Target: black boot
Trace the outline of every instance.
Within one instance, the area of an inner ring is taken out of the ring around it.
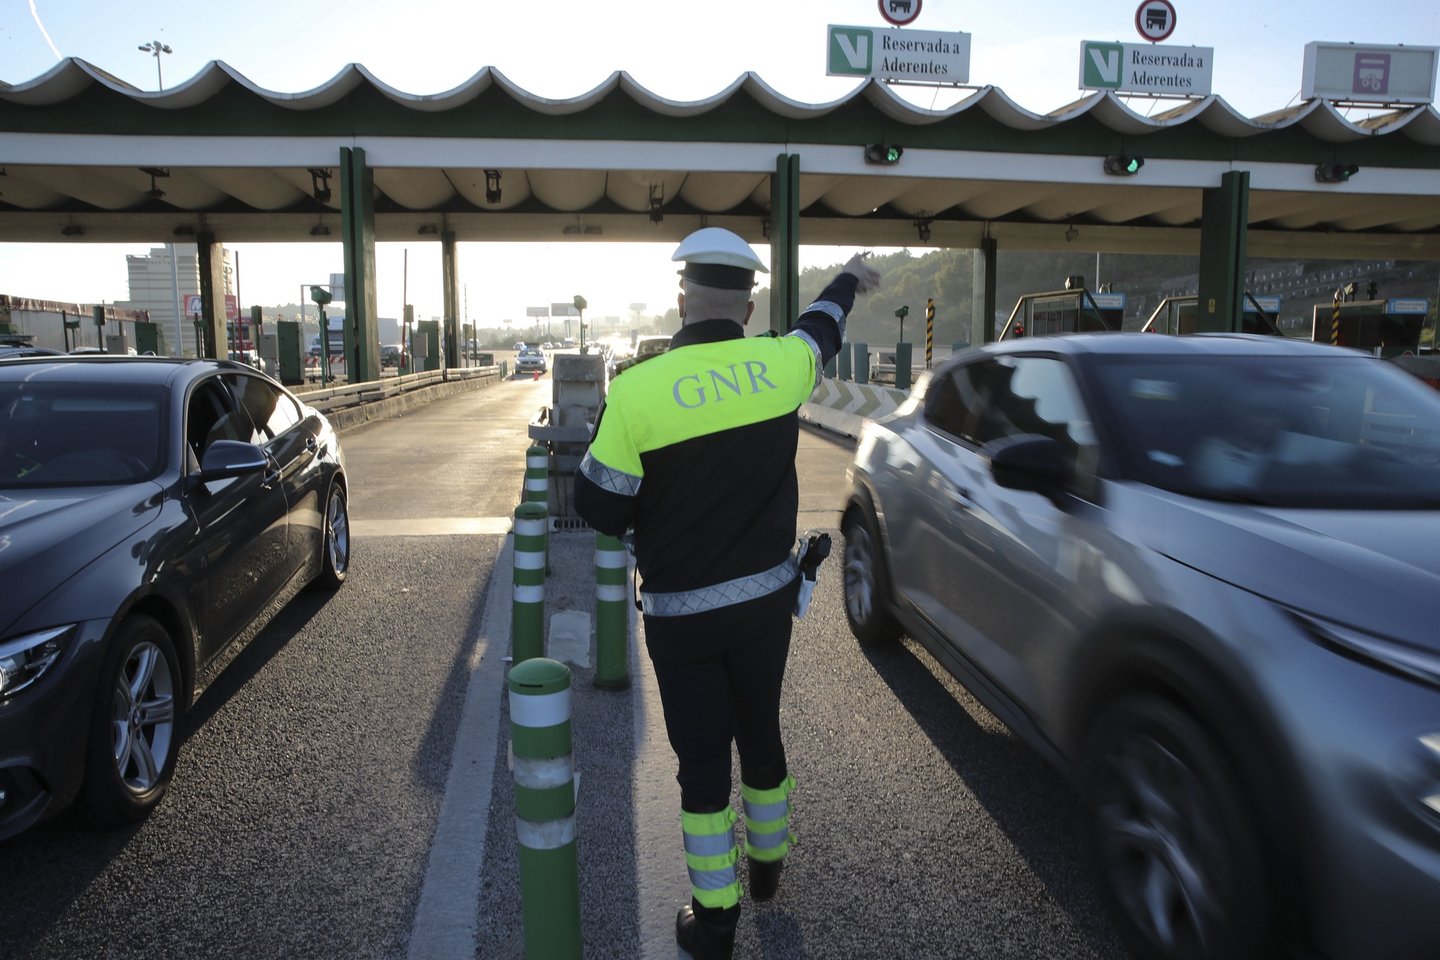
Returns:
[[[723,909],[703,907],[697,904],[683,906],[677,915],[676,926],[676,943],[696,960],[732,960],[734,940],[740,912],[738,906]]]
[[[748,885],[750,898],[755,901],[764,901],[772,899],[776,894],[784,863],[783,860],[773,861],[759,861],[752,858],[748,860],[749,872],[749,881]]]

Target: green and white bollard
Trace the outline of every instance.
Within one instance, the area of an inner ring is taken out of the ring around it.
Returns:
[[[514,518],[513,579],[513,602],[511,628],[511,653],[513,664],[544,656],[544,596],[546,531],[548,512],[543,505],[536,503],[522,503],[516,508]]]
[[[514,786],[525,956],[531,960],[569,960],[582,957],[571,723],[571,675],[564,663],[537,657],[512,667],[508,678]]]
[[[628,555],[620,539],[597,533],[595,558],[596,570],[596,657],[595,686],[603,689],[620,690],[629,687],[628,664],[628,621],[627,600]]]
[[[538,503],[545,507],[548,515],[549,498],[548,483],[548,469],[549,465],[548,448],[538,444],[527,448],[523,501],[527,503]],[[545,552],[545,574],[551,573],[548,555],[548,524],[547,522]]]

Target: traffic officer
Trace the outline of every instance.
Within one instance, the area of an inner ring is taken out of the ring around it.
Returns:
[[[575,508],[598,532],[633,537],[647,647],[659,686],[669,739],[678,759],[682,830],[693,899],[677,916],[677,941],[697,958],[731,957],[741,894],[731,794],[731,741],[740,755],[750,898],[761,901],[774,896],[790,842],[790,796],[796,782],[788,772],[779,721],[780,696],[798,587],[796,550],[798,409],[818,384],[824,365],[838,352],[856,292],[874,289],[880,277],[860,253],[851,258],[786,336],[745,338],[756,271],[769,272],[747,243],[729,230],[709,226],[686,236],[671,259],[684,262],[678,303],[682,326],[667,351],[613,380],[576,479]]]

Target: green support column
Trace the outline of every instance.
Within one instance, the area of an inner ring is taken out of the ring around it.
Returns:
[[[975,251],[973,260],[972,313],[968,342],[974,344],[993,342],[997,336],[995,316],[997,299],[997,257],[998,247],[996,239],[987,235],[981,239],[979,248]]]
[[[1199,282],[1198,287],[1197,330],[1203,332],[1229,332],[1242,330],[1244,279],[1247,245],[1249,171],[1233,171],[1222,175],[1220,187],[1207,189],[1203,192]]]
[[[380,376],[378,322],[377,317],[373,172],[368,166],[363,148],[340,148],[342,206],[342,232],[347,303],[344,336],[345,368],[350,383],[379,380]]]
[[[224,298],[224,267],[223,246],[215,240],[213,234],[205,233],[197,237],[198,268],[202,309],[197,329],[196,356],[212,358],[228,357]]]
[[[799,154],[780,154],[777,158],[776,169],[771,181],[770,236],[770,317],[771,329],[779,333],[786,333],[798,317],[799,293],[798,235],[799,231]]]
[[[442,275],[444,316],[443,320],[444,366],[460,366],[461,348],[459,326],[459,288],[455,233],[446,229],[441,235],[442,251]]]

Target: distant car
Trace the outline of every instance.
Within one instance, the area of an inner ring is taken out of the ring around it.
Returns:
[[[385,344],[380,347],[380,364],[382,368],[391,367],[398,367],[403,363],[404,348],[402,344]]]
[[[229,359],[246,365],[269,374],[264,361],[255,349],[242,349],[228,351]]]
[[[516,372],[536,372],[545,373],[547,369],[547,362],[544,352],[538,348],[527,346],[520,350],[516,358]]]
[[[651,336],[641,338],[637,341],[633,353],[617,361],[614,365],[613,375],[617,375],[638,364],[668,351],[671,343],[671,336]]]
[[[865,424],[850,471],[851,489],[843,508],[845,608],[852,633],[867,645],[911,635],[1014,732],[1070,775],[1089,805],[1102,888],[1133,955],[1147,958],[1430,957],[1440,942],[1440,538],[1440,395],[1390,363],[1349,349],[1267,336],[1107,333],[1027,338],[966,350],[925,375],[896,414]]]
[[[308,583],[334,590],[346,579],[350,558],[347,479],[339,439],[326,418],[261,373],[229,361],[112,357],[19,358],[0,364],[0,678],[0,841],[78,801],[102,825],[143,819],[162,798],[173,776],[188,707],[232,658]]]
[[[8,345],[0,344],[0,360],[24,357],[47,356],[65,356],[65,352],[42,347],[27,345]]]

